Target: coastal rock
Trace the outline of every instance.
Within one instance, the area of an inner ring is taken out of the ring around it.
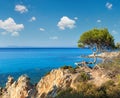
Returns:
[[[0,87],[0,97],[2,94],[2,87]]]
[[[102,58],[104,59],[109,58],[111,59],[116,57],[120,57],[120,52],[104,52],[102,53],[97,55],[97,57]],[[94,57],[93,53],[92,55],[87,56],[93,58]]]
[[[30,80],[28,76],[27,75],[23,75],[19,77],[18,81],[13,82],[13,78],[12,77],[8,77],[8,82],[6,83],[6,87],[4,89],[2,93],[2,96],[0,98],[29,98],[29,95],[30,96],[34,96],[34,93],[36,92],[32,92],[33,95],[30,94],[32,93],[28,92],[32,89],[32,91],[34,87],[33,86],[30,82]],[[30,97],[30,98],[34,98],[35,97]]]
[[[10,76],[8,76],[8,80],[6,84],[6,89],[7,89],[13,84],[14,80],[14,78]]]
[[[86,74],[91,76],[90,80],[88,81],[90,82],[96,85],[96,86],[100,86],[100,85],[108,80],[109,80],[100,69],[93,69],[87,68],[84,66],[74,69],[72,68],[61,68],[52,70],[51,72],[42,78],[41,79],[36,85],[34,85],[30,83],[30,79],[27,75],[23,75],[19,77],[17,81],[14,81],[13,77],[8,76],[8,81],[5,88],[0,88],[0,98],[54,98],[57,94],[59,91],[64,90],[70,87],[74,89],[76,89],[79,82],[80,77],[80,73],[84,71]],[[102,81],[99,81],[100,80]]]
[[[104,73],[101,69],[95,69],[93,70],[89,68],[87,68],[83,66],[84,67],[82,67],[75,69],[74,73],[70,71],[72,69],[59,69],[53,70],[47,75],[41,79],[38,83],[36,87],[37,93],[38,91],[36,98],[53,98],[58,94],[56,93],[60,90],[65,90],[65,89],[70,87],[74,89],[77,89],[77,84],[79,84],[79,81],[81,72],[83,72],[83,70],[86,74],[91,76],[91,80],[90,78],[89,82],[95,84],[96,86],[100,86],[101,85],[110,79],[106,77]]]
[[[68,70],[59,69],[57,70],[53,70],[47,75],[40,80],[39,83],[38,83],[36,88],[38,92],[37,97],[40,98],[52,97],[56,96],[58,90],[60,89],[69,87],[71,83],[72,79],[71,75],[68,71]]]

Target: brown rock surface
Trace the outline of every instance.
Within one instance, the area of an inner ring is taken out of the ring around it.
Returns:
[[[49,97],[50,98],[54,98],[59,90],[65,89],[69,87],[76,89],[76,85],[78,81],[75,80],[80,76],[80,72],[83,71],[91,75],[91,80],[88,80],[97,86],[101,86],[100,85],[110,79],[106,77],[102,71],[103,70],[97,69],[94,70],[84,67],[85,66],[78,68],[73,72],[72,72],[68,69],[61,69],[61,68],[53,70],[48,74],[41,79],[36,86],[32,85],[28,76],[24,75],[20,76],[17,81],[14,81],[13,77],[8,77],[8,81],[5,88],[0,88],[0,98],[45,98]],[[104,81],[99,81],[102,80]]]
[[[27,77],[29,76],[23,75],[19,77],[18,81],[14,81],[13,83],[13,77],[8,76],[10,77],[8,77],[8,82],[6,83],[6,87],[4,88],[2,92],[2,96],[0,98],[28,98],[29,96],[29,92],[32,88],[33,90],[33,85],[31,84],[29,80],[31,80]],[[31,96],[30,98],[32,98]]]
[[[97,57],[104,58],[104,59],[106,58],[110,59],[109,58],[111,59],[117,57],[119,57],[120,56],[120,52],[104,52],[102,53],[97,55]],[[90,55],[87,57],[91,57],[91,58],[95,56],[93,55],[94,54]]]

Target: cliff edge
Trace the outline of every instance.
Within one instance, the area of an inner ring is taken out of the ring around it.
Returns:
[[[40,80],[37,84],[33,85],[30,81],[30,79],[27,75],[23,75],[19,77],[17,81],[14,81],[14,78],[9,76],[8,78],[8,82],[6,84],[5,88],[0,88],[0,98],[53,98],[57,96],[58,92],[59,92],[68,88],[72,88],[72,89],[76,90],[78,85],[81,81],[84,82],[92,83],[94,85],[98,87],[100,86],[107,81],[111,80],[109,79],[111,78],[107,77],[103,70],[96,67],[93,69],[91,69],[87,67],[83,66],[84,67],[73,68],[69,66],[65,66],[65,67],[57,69],[55,69],[50,72]]]

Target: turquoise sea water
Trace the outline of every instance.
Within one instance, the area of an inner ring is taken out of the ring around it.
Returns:
[[[16,78],[20,76],[22,74],[28,74],[31,78],[33,82],[37,82],[44,74],[51,70],[51,69],[61,67],[59,66],[70,65],[75,66],[73,63],[87,60],[85,61],[92,61],[92,59],[84,58],[81,57],[81,55],[87,55],[91,54],[91,50],[87,49],[73,48],[4,48],[0,49],[0,85],[5,84],[3,83],[7,80],[7,76],[10,75],[14,76]]]

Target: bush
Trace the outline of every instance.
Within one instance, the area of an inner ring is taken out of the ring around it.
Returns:
[[[73,67],[71,66],[64,65],[66,66],[62,66],[61,69],[69,69]]]
[[[120,42],[117,42],[116,45],[116,49],[120,49]]]
[[[84,82],[89,80],[90,79],[90,75],[89,74],[85,72],[81,72],[79,77],[79,81],[80,81]]]
[[[116,77],[117,79],[118,84],[120,87],[120,75],[119,73]]]
[[[110,61],[112,62],[110,62],[99,64],[100,67],[104,68],[105,71],[110,78],[113,78],[119,74],[120,74],[120,57],[116,57],[118,58],[114,58]]]
[[[119,98],[120,94],[120,86],[113,84],[115,83],[111,80],[104,83],[104,84],[99,87],[97,87],[94,85],[90,83],[86,82],[81,82],[77,85],[77,89],[75,90],[74,90],[70,88],[69,88],[65,90],[60,91],[56,97],[54,98]]]
[[[82,93],[74,91],[72,88],[69,88],[65,90],[59,92],[55,98],[84,98],[84,95]]]
[[[61,69],[68,69],[70,73],[74,73],[72,74],[76,73],[75,67],[74,69],[72,66],[68,66],[64,65],[66,66],[61,67]]]

